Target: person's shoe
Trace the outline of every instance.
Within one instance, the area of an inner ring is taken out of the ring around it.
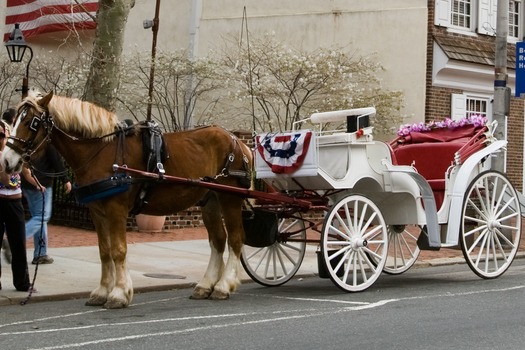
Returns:
[[[15,289],[20,292],[26,292],[37,293],[38,291],[37,289],[32,286],[34,285],[28,285],[30,286],[22,289],[17,289],[19,288]]]
[[[32,260],[32,264],[36,265],[37,264],[52,264],[54,261],[55,260],[51,257],[47,255],[45,255],[37,258],[35,258]]]
[[[8,240],[3,240],[2,243],[2,247],[5,260],[10,264],[12,259],[12,255],[10,247],[8,242],[6,241]]]

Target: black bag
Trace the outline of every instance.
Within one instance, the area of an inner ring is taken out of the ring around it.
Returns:
[[[245,232],[245,244],[254,247],[269,247],[277,241],[278,233],[278,216],[274,213],[255,209],[254,211],[249,210],[243,211],[243,224]]]

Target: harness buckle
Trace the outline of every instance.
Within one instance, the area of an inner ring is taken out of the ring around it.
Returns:
[[[165,171],[164,167],[162,163],[158,162],[157,165],[157,167],[159,174],[160,179],[162,179],[165,173]]]

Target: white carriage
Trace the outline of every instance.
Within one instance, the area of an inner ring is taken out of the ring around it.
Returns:
[[[506,141],[493,139],[491,126],[460,128],[454,131],[442,131],[448,139],[431,142],[410,142],[409,138],[399,138],[390,143],[374,141],[369,121],[375,114],[375,108],[356,109],[315,114],[295,125],[313,124],[314,130],[293,130],[287,133],[258,135],[256,139],[255,162],[257,175],[276,195],[296,198],[302,205],[277,205],[267,200],[256,201],[253,211],[269,215],[270,223],[252,225],[269,234],[262,242],[251,243],[249,226],[242,259],[243,266],[252,279],[264,285],[273,286],[285,283],[298,271],[308,243],[317,243],[321,276],[325,274],[341,289],[351,292],[361,291],[371,286],[382,272],[397,274],[407,271],[416,261],[421,249],[439,250],[444,247],[460,247],[469,267],[481,278],[495,278],[504,273],[512,262],[518,250],[521,234],[521,211],[518,193],[504,174],[490,169],[490,157],[503,157]],[[322,131],[325,124],[346,122],[346,130]],[[321,239],[311,240],[306,236],[309,231],[319,232]],[[275,152],[285,152],[284,157],[277,157]],[[278,151],[279,143],[285,147]]]

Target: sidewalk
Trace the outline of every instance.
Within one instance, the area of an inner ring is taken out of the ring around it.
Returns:
[[[128,232],[128,265],[132,279],[135,293],[158,290],[165,290],[177,288],[189,288],[195,285],[205,272],[210,252],[205,228],[191,228],[155,233]],[[38,266],[35,286],[38,291],[32,295],[31,301],[62,300],[76,298],[87,298],[92,289],[98,286],[100,275],[100,265],[96,232],[68,227],[49,225],[49,243],[48,254],[54,258],[54,264]],[[0,306],[19,303],[27,297],[28,292],[17,292],[12,285],[11,271],[2,254],[2,275],[1,280],[3,288],[0,292]],[[416,264],[422,265],[447,264],[464,262],[461,250],[443,249],[437,252],[423,250]],[[316,245],[309,245],[297,276],[312,276],[317,274]],[[32,242],[28,242],[28,261],[32,260],[33,253]],[[36,266],[29,264],[31,281],[33,280]],[[243,284],[250,281],[249,277],[242,271]]]

